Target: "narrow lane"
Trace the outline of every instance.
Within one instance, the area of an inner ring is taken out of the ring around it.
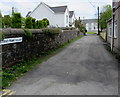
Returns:
[[[115,58],[104,48],[103,43],[99,36],[93,35],[91,36],[86,36],[75,42],[58,54],[51,58],[47,61],[43,63],[38,65],[35,69],[29,72],[23,77],[10,87],[9,89],[13,91],[16,91],[15,95],[117,95],[118,93],[118,64]]]

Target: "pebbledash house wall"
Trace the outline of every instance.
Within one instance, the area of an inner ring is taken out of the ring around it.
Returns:
[[[116,27],[115,25],[114,38],[114,50],[119,52],[120,50],[120,7],[117,11],[116,9],[115,16],[115,22],[114,20]],[[111,40],[110,29],[110,23],[111,25],[111,31],[112,29],[113,31],[112,24],[112,20],[111,18],[108,22],[107,27],[107,41],[110,45],[111,44]],[[119,2],[113,2],[113,6],[117,6],[116,7],[120,6],[120,1],[120,0],[119,1]],[[112,35],[112,31],[111,32]]]
[[[68,42],[73,39],[82,35],[84,35],[77,30],[65,30],[59,34],[55,35],[49,35],[44,33],[39,29],[33,29],[35,30],[31,29],[30,31],[32,32],[32,38],[29,38],[25,36],[24,31],[25,30],[19,29],[3,29],[3,31],[6,39],[7,38],[11,38],[22,37],[23,39],[23,41],[19,43],[8,44],[2,45],[2,60],[3,68],[11,66],[16,64],[22,61],[23,60],[27,60],[33,57],[38,57],[42,55],[42,54],[51,50],[53,50],[57,48],[61,45],[63,45],[63,44]]]

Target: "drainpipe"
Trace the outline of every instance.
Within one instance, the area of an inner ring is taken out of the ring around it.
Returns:
[[[116,7],[113,7],[113,14],[112,12],[113,22],[112,20],[113,24],[112,28],[113,26],[113,28],[111,40],[111,51],[115,50],[114,49],[114,27],[115,15],[115,11]]]

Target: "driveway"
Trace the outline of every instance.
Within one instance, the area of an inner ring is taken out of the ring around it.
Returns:
[[[38,65],[36,68],[29,72],[9,88],[11,90],[16,91],[15,95],[117,95],[118,93],[118,64],[116,59],[107,51],[103,45],[104,44],[100,38],[96,35],[89,35],[91,36],[86,36],[75,42],[63,50],[63,51],[49,59],[49,60],[43,63]]]

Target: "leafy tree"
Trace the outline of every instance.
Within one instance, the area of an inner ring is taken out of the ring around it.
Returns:
[[[0,12],[0,28],[2,28],[2,14]]]
[[[75,20],[75,27],[79,29],[81,33],[82,32],[85,33],[86,29],[84,25],[82,23],[80,19],[80,16],[78,20]]]
[[[99,22],[101,29],[103,29],[107,28],[107,22],[106,21],[110,19],[112,16],[112,9],[111,5],[106,5],[105,7],[104,5],[101,13],[100,16],[100,22]]]
[[[11,27],[12,23],[12,19],[11,19],[10,15],[5,15],[4,18],[4,24],[6,28]]]
[[[31,17],[27,17],[25,21],[25,28],[27,28],[32,29],[33,27],[32,22],[32,18]]]
[[[12,27],[15,28],[21,28],[22,23],[21,22],[21,14],[19,13],[14,13],[14,15],[12,17]]]
[[[49,25],[49,20],[46,18],[45,18],[42,20],[47,22],[47,25]]]
[[[36,27],[36,21],[35,23],[36,19],[34,18],[32,18],[32,25],[34,30]]]

